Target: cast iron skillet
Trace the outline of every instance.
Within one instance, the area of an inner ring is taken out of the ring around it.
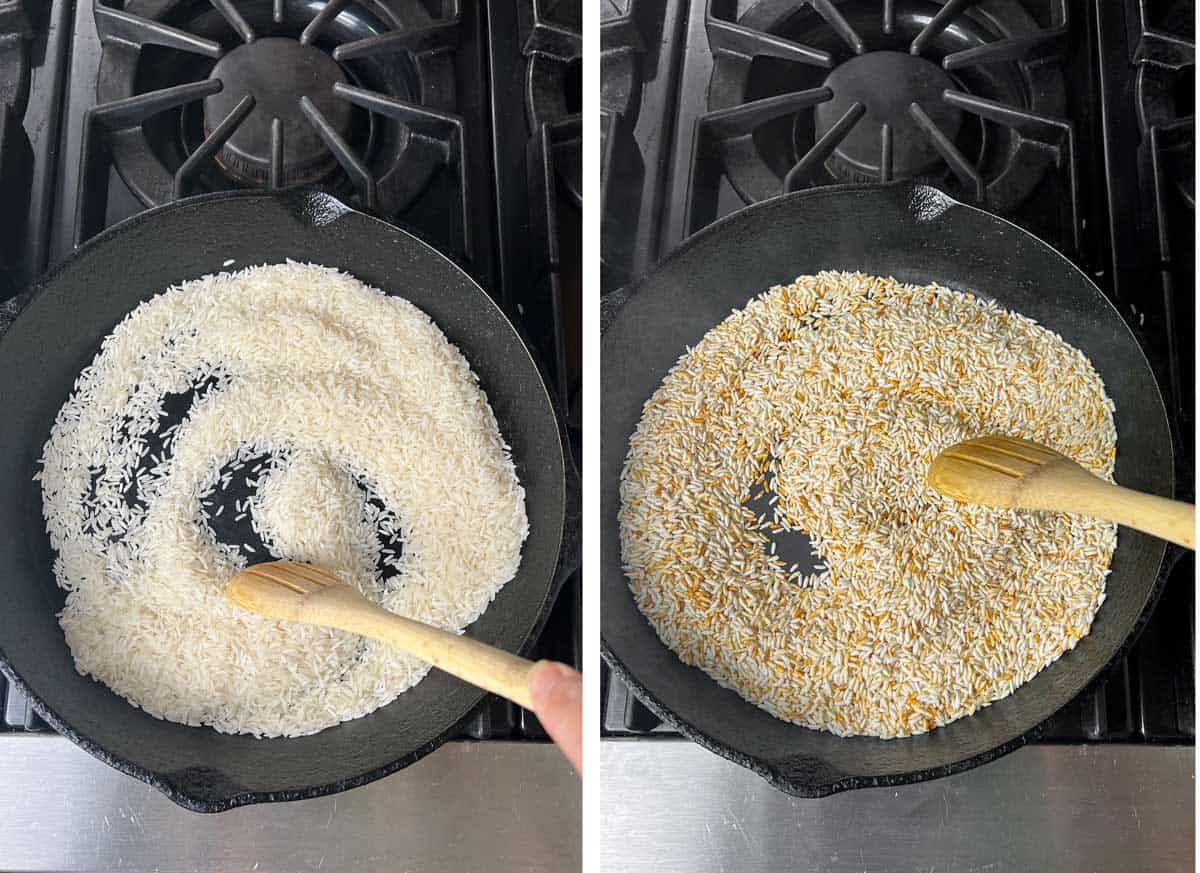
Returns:
[[[307,798],[359,786],[415,762],[449,738],[484,698],[485,693],[437,670],[385,708],[311,736],[289,739],[257,739],[157,720],[76,671],[55,616],[64,601],[52,575],[52,557],[42,518],[40,490],[31,478],[53,420],[81,369],[91,361],[102,337],[138,303],[183,280],[222,270],[229,258],[239,267],[296,259],[339,268],[386,292],[402,295],[426,312],[466,357],[489,398],[525,489],[530,529],[517,576],[507,584],[467,634],[510,651],[526,652],[538,633],[577,548],[577,511],[560,423],[534,360],[511,324],[483,290],[448,259],[404,231],[353,211],[325,194],[238,192],[199,197],[144,212],[96,237],[46,279],[0,342],[0,394],[5,412],[0,422],[0,595],[0,669],[32,698],[36,711],[56,729],[105,762],[158,788],[183,807],[210,813],[249,803]]]
[[[689,239],[657,269],[632,289],[609,322],[602,341],[601,550],[602,652],[617,673],[666,723],[705,747],[751,769],[785,792],[810,798],[859,787],[908,783],[961,771],[998,757],[1025,742],[1048,717],[1071,700],[1133,641],[1157,599],[1164,543],[1122,527],[1104,602],[1088,637],[1007,698],[926,735],[902,739],[842,738],[779,721],[676,658],[637,609],[621,567],[617,517],[619,477],[629,441],[643,406],[679,355],[737,307],[770,286],[825,269],[858,270],[920,284],[932,282],[992,298],[1054,330],[1091,357],[1115,403],[1118,440],[1116,479],[1133,488],[1167,496],[1173,495],[1173,453],[1164,406],[1147,361],[1119,315],[1083,273],[1041,241],[1000,218],[956,202],[932,188],[900,184],[815,190],[776,198],[733,214]]]

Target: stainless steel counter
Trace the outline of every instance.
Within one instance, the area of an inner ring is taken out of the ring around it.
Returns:
[[[1193,872],[1194,748],[1109,745],[1027,747],[988,765],[948,778],[892,789],[868,789],[817,800],[794,799],[774,790],[757,776],[684,740],[605,741],[601,745],[602,843],[600,870],[606,873],[702,873],[801,870],[810,873],[994,873],[1054,870],[1063,873]]]
[[[570,871],[580,869],[580,784],[556,747],[539,743],[450,743],[411,767],[365,787],[329,797],[287,804],[258,805],[209,816],[186,812],[143,783],[116,772],[58,736],[11,734],[0,737],[0,871],[186,871],[260,873],[275,871],[416,871],[420,873],[486,871]]]

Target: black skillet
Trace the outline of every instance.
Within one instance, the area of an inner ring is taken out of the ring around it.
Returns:
[[[31,478],[52,422],[80,370],[91,361],[103,336],[140,302],[181,281],[221,270],[230,258],[240,267],[294,259],[337,267],[382,290],[405,297],[427,313],[466,357],[488,396],[524,486],[530,528],[519,571],[466,633],[510,651],[527,653],[543,624],[562,578],[577,560],[577,486],[566,456],[561,424],[534,360],[510,322],[477,284],[437,251],[395,227],[353,211],[326,194],[240,192],[209,195],[147,211],[98,235],[46,279],[0,341],[0,456],[5,460],[0,472],[0,669],[32,698],[35,710],[53,727],[105,762],[157,787],[182,806],[199,811],[219,811],[248,803],[309,798],[361,785],[415,762],[452,736],[483,700],[485,693],[437,670],[389,705],[369,715],[303,738],[257,739],[157,720],[75,670],[55,615],[64,602],[52,573],[52,557],[41,514],[41,493]]]
[[[920,284],[932,282],[992,299],[1043,324],[1086,353],[1097,367],[1115,404],[1118,439],[1116,479],[1132,488],[1166,496],[1173,495],[1173,454],[1164,405],[1148,363],[1119,314],[1083,273],[1043,242],[1000,218],[954,201],[930,187],[895,184],[822,189],[778,197],[740,211],[693,236],[608,311],[602,347],[601,544],[602,652],[619,676],[663,720],[694,741],[755,771],[784,792],[813,798],[852,788],[913,782],[957,772],[994,759],[1029,740],[1043,722],[1071,700],[1134,641],[1159,595],[1164,543],[1122,527],[1103,603],[1090,633],[1076,647],[1007,698],[925,735],[902,739],[844,738],[779,721],[678,659],[659,639],[636,607],[621,567],[617,518],[619,478],[628,443],[644,404],[681,353],[748,299],[775,284],[825,269],[856,270]]]

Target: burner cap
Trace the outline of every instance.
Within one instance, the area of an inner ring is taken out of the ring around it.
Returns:
[[[222,80],[223,90],[204,99],[204,129],[207,136],[248,93],[254,97],[257,105],[216,155],[219,164],[235,178],[255,184],[267,184],[270,170],[272,118],[280,118],[283,142],[283,183],[288,186],[316,182],[336,167],[336,160],[300,109],[299,99],[307,95],[335,129],[345,137],[350,125],[351,105],[332,94],[333,84],[347,81],[337,62],[318,48],[285,38],[263,38],[234,48],[218,60],[210,76]]]
[[[909,114],[909,105],[915,101],[951,140],[958,134],[962,120],[961,111],[942,100],[942,91],[956,88],[951,77],[932,61],[906,53],[880,50],[854,57],[834,69],[824,81],[834,94],[831,100],[817,105],[815,114],[816,134],[818,138],[831,128],[855,102],[862,103],[867,111],[833,153],[833,166],[847,175],[863,174],[877,179],[880,171],[882,125],[889,124],[892,134],[892,177],[899,179],[913,177],[938,165],[940,155],[928,137]]]

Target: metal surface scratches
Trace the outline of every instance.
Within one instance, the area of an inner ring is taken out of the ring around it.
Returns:
[[[957,775],[898,788],[863,789],[820,799],[796,799],[774,790],[753,773],[685,741],[634,742],[610,739],[601,743],[601,797],[620,800],[602,804],[601,833],[621,836],[602,840],[599,869],[607,873],[691,873],[700,870],[754,873],[796,868],[816,873],[929,873],[960,871],[983,873],[1052,869],[1066,873],[1121,873],[1131,870],[1186,871],[1193,870],[1193,748],[1188,746],[1032,745],[990,764]]]
[[[369,785],[335,796],[288,803],[254,805],[215,815],[201,815],[181,809],[152,788],[101,763],[62,738],[52,735],[0,735],[0,753],[10,776],[0,784],[0,870],[113,871],[128,873],[175,870],[234,871],[429,871],[568,871],[578,869],[581,855],[579,781],[554,745],[524,742],[450,743],[411,767]]]

